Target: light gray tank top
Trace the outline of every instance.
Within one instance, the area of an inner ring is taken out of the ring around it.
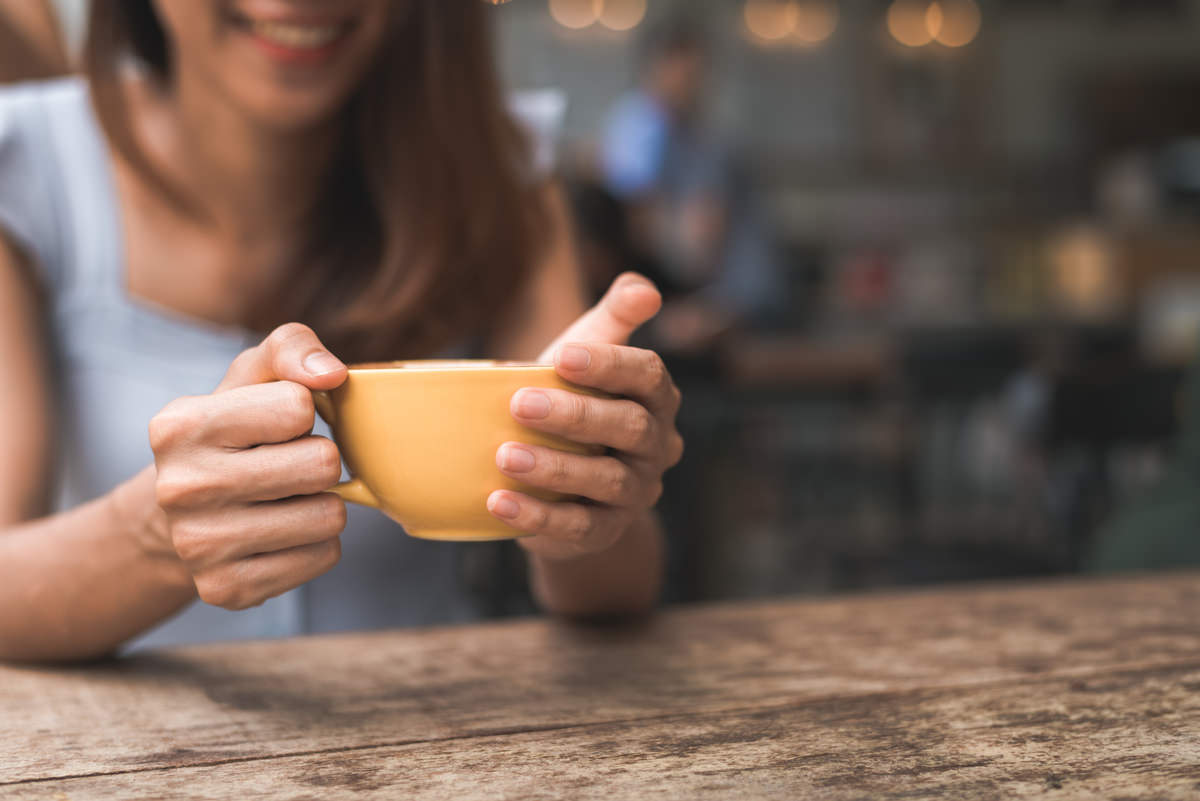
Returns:
[[[34,259],[48,299],[47,326],[52,346],[59,432],[55,482],[56,509],[66,509],[103,494],[153,461],[146,432],[149,419],[174,397],[211,393],[236,355],[260,339],[249,331],[218,327],[150,305],[127,294],[118,204],[105,140],[92,111],[85,81],[71,79],[0,89],[0,228]],[[451,622],[478,618],[481,604],[466,590],[461,567],[473,546],[428,542],[407,537],[396,524],[374,511],[351,505],[340,564],[328,574],[254,609],[233,613],[198,602],[131,643],[132,648],[200,641],[283,636],[309,632]],[[329,434],[319,422],[317,433]]]

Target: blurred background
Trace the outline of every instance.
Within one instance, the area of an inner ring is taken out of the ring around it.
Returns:
[[[505,75],[513,89],[544,90],[529,103],[561,121],[557,165],[572,190],[583,254],[596,280],[625,264],[641,268],[665,285],[670,298],[663,320],[643,339],[665,353],[685,390],[682,426],[690,448],[662,503],[673,545],[672,597],[691,600],[1076,571],[1092,564],[1100,531],[1165,478],[1178,445],[1186,373],[1200,335],[1200,1],[1174,0],[513,0],[496,8]],[[1168,536],[1160,562],[1187,560],[1200,526]]]
[[[660,283],[669,302],[639,343],[662,351],[686,394],[680,423],[690,450],[670,478],[661,508],[671,540],[670,601],[685,601],[1186,563],[1199,558],[1200,519],[1159,493],[1180,469],[1194,396],[1184,390],[1200,336],[1200,0],[509,0],[493,8],[503,70],[517,113],[536,131],[540,162],[568,186],[581,257],[597,292],[621,269],[639,269]],[[525,611],[524,595],[485,558],[495,614]],[[84,3],[55,2],[65,54],[78,48]],[[1200,484],[1174,481],[1188,509]],[[1175,517],[1154,523],[1153,499]],[[1156,525],[1151,560],[1141,538]]]

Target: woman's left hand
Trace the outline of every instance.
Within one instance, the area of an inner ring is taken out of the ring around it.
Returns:
[[[654,506],[662,492],[662,474],[681,459],[684,443],[674,424],[681,397],[661,358],[654,352],[622,345],[631,333],[659,310],[662,300],[650,282],[630,273],[619,277],[599,304],[568,329],[550,349],[558,374],[572,383],[615,395],[615,399],[591,397],[556,389],[521,389],[512,398],[511,413],[524,426],[584,444],[607,447],[607,455],[582,455],[516,442],[504,443],[497,452],[497,464],[505,474],[525,484],[583,498],[577,502],[546,502],[519,492],[496,490],[487,501],[491,513],[516,529],[536,536],[519,540],[527,550],[551,558],[564,558],[602,551],[615,544],[638,514]]]

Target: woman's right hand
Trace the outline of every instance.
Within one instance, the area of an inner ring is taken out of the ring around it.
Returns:
[[[261,604],[330,570],[340,558],[340,534],[346,523],[345,503],[328,491],[341,478],[340,452],[330,439],[311,435],[315,412],[310,390],[329,390],[343,383],[347,367],[327,351],[310,328],[292,322],[273,331],[261,344],[238,355],[213,395],[180,398],[167,405],[149,424],[150,443],[155,455],[157,502],[165,513],[169,535],[175,551],[191,573],[200,599],[226,609],[243,609]]]

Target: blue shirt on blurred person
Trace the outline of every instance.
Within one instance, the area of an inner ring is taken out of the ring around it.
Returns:
[[[704,87],[706,51],[703,40],[690,28],[667,29],[651,40],[641,86],[620,99],[609,114],[600,145],[600,169],[606,186],[630,211],[637,246],[656,264],[668,302],[656,326],[660,347],[687,352],[703,350],[731,325],[760,318],[775,311],[781,297],[776,256],[761,208],[748,181],[729,149],[698,122]]]

